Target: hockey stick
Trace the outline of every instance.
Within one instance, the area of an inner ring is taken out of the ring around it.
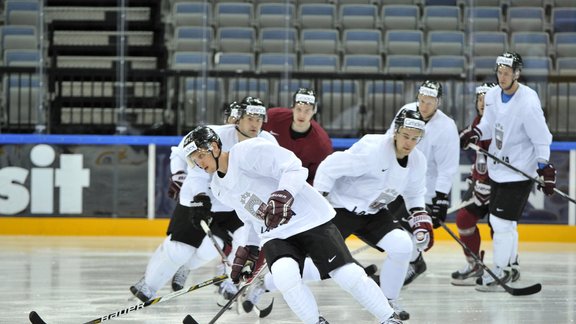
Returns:
[[[511,287],[507,285],[483,263],[481,259],[464,244],[456,235],[444,222],[440,222],[441,226],[459,243],[466,252],[468,254],[490,275],[493,279],[509,293],[514,296],[522,296],[535,294],[541,291],[542,287],[540,283],[534,284],[534,285],[522,288],[517,288]]]
[[[209,324],[214,324],[228,309],[244,292],[254,281],[258,277],[265,274],[266,264],[265,261],[253,276],[243,283],[242,287],[238,291],[220,310],[210,321]],[[199,324],[191,315],[187,315],[183,320],[183,324]],[[260,317],[265,317],[271,312],[274,300],[273,300],[271,304],[265,309],[260,313]],[[267,310],[267,313],[263,316],[264,310]]]
[[[495,161],[505,166],[518,173],[535,182],[541,186],[545,185],[543,181],[539,179],[533,177],[523,171],[504,161],[492,154],[475,144],[471,143],[468,146],[474,150],[484,154],[491,158]],[[554,192],[555,192],[566,199],[575,204],[576,204],[576,200],[560,190],[554,187]]]
[[[203,220],[202,221],[201,219],[200,224],[203,230],[212,242],[222,259],[222,262],[227,266],[231,267],[231,265],[216,239],[215,239],[213,234],[207,223]]]
[[[225,275],[221,275],[213,278],[189,287],[189,288],[167,294],[136,305],[131,306],[123,309],[84,323],[85,324],[96,324],[116,318],[131,312],[133,312],[152,305],[167,301],[174,298],[187,293],[225,280],[229,276]],[[29,319],[32,324],[47,324],[39,315],[36,311],[31,311],[29,315]]]

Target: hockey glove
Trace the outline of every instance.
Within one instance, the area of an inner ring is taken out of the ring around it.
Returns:
[[[491,188],[490,184],[481,182],[481,181],[476,180],[475,182],[474,180],[473,195],[474,203],[478,206],[484,206],[489,204],[490,200],[490,196]]]
[[[479,141],[482,134],[482,133],[479,129],[475,127],[471,128],[470,127],[463,130],[460,134],[460,145],[461,149],[468,149],[468,145],[472,143],[473,144],[478,144]]]
[[[194,196],[190,209],[189,219],[192,224],[194,228],[202,230],[200,223],[203,219],[209,226],[212,219],[211,206],[212,208],[210,197],[203,193]]]
[[[556,186],[556,168],[550,163],[539,165],[537,172],[544,185],[539,184],[538,189],[542,191],[545,195],[550,196],[554,194],[554,190]]]
[[[439,220],[445,223],[449,202],[447,195],[443,193],[436,191],[436,196],[432,200],[432,205],[430,206],[432,219],[434,223],[434,228],[440,227]]]
[[[186,173],[183,171],[178,171],[170,177],[169,181],[168,196],[172,199],[178,201],[179,195],[180,190],[184,181],[186,177]]]
[[[272,193],[268,201],[264,215],[264,220],[265,224],[269,229],[273,229],[279,226],[279,225],[287,223],[291,218],[293,214],[291,207],[293,203],[293,197],[291,193],[286,190],[280,190]]]
[[[420,252],[429,250],[433,246],[434,242],[434,237],[431,217],[423,210],[414,210],[411,215],[408,219],[408,223],[412,229],[412,232],[414,236],[416,247]]]
[[[256,246],[249,245],[247,246],[241,246],[237,249],[233,263],[231,269],[231,278],[235,284],[239,283],[240,279],[246,279],[250,278],[253,274],[254,269],[256,265],[259,255],[259,248]]]

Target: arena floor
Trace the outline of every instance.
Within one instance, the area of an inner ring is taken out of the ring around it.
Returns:
[[[3,300],[0,304],[0,324],[28,323],[28,312],[36,310],[47,323],[84,323],[136,304],[138,300],[130,299],[128,287],[141,278],[149,257],[163,237],[84,237],[62,236],[0,236],[0,284]],[[402,303],[411,315],[410,323],[576,323],[576,244],[540,243],[520,243],[521,280],[515,285],[526,286],[539,282],[544,286],[541,292],[531,296],[516,297],[505,293],[483,293],[475,291],[473,287],[456,287],[449,284],[450,273],[463,265],[463,255],[455,241],[439,241],[425,257],[429,270],[402,292]],[[122,316],[112,321],[126,323],[181,323],[186,314],[192,314],[202,324],[208,323],[220,309],[216,304],[216,287],[209,286],[161,303]],[[329,280],[312,284],[321,312],[330,323],[379,323],[334,283]],[[217,323],[299,323],[277,292],[263,296],[262,304],[275,297],[274,311],[266,319],[258,319],[254,313],[238,315],[234,309],[226,312]],[[357,259],[366,264],[379,264],[386,255],[370,249],[357,254]],[[189,279],[188,285],[212,278],[216,263],[195,271]],[[488,265],[491,259],[491,245],[486,243]],[[354,241],[349,242],[351,250],[359,248],[361,243]],[[160,294],[170,293],[167,287]]]

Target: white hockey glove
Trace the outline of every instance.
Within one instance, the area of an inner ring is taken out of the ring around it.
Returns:
[[[484,183],[477,180],[474,182],[473,195],[474,203],[478,206],[484,206],[490,203],[490,196],[491,188],[490,184]]]
[[[408,219],[408,223],[412,229],[412,232],[414,236],[416,246],[419,251],[427,251],[433,246],[434,242],[434,237],[432,225],[432,220],[425,210],[416,210],[412,212],[412,215]]]

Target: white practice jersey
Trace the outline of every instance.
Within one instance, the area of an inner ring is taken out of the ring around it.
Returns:
[[[395,154],[394,139],[392,135],[365,135],[356,143],[348,149],[344,151],[335,152],[327,157],[319,166],[314,181],[314,187],[321,192],[328,192],[330,201],[334,207],[346,209],[361,214],[373,214],[386,205],[396,199],[398,195],[403,195],[408,210],[415,207],[424,207],[424,199],[426,191],[426,157],[416,148],[409,154],[407,167],[403,167],[399,164]]]
[[[536,170],[538,159],[548,161],[550,156],[550,147],[552,140],[552,136],[547,126],[538,95],[535,91],[520,83],[519,88],[507,103],[503,103],[501,97],[501,87],[494,87],[485,94],[485,109],[483,117],[477,126],[482,132],[481,140],[492,139],[489,149],[490,153],[530,175],[537,176]],[[511,182],[527,180],[524,176],[515,172],[502,164],[491,162],[488,166],[490,178],[497,182]]]
[[[192,167],[186,163],[186,157],[183,148],[184,137],[176,149],[172,149],[171,161],[175,159],[182,160],[186,165],[186,171],[187,175],[181,189],[180,196],[180,205],[189,206],[194,196],[202,192],[206,193],[210,196],[212,204],[211,211],[216,212],[232,211],[232,208],[223,204],[212,196],[209,189],[209,185],[211,178],[209,174],[197,167]],[[222,150],[228,152],[232,147],[238,143],[238,135],[234,124],[227,124],[225,125],[214,125],[208,126],[212,129],[219,135],[222,143]],[[266,131],[262,131],[258,136],[278,145],[275,137]]]
[[[226,205],[234,208],[239,217],[248,226],[246,245],[262,245],[270,239],[285,239],[325,223],[334,217],[335,211],[326,200],[311,186],[306,182],[308,170],[302,166],[301,161],[290,151],[261,138],[253,138],[242,142],[234,146],[230,151],[227,174],[223,177],[214,174],[211,183],[211,190],[214,196]],[[278,190],[287,190],[293,195],[294,199],[292,207],[294,214],[289,222],[281,225],[274,229],[268,230],[263,221],[256,216],[256,212],[261,206],[266,205],[271,193]]]
[[[425,134],[421,141],[417,144],[417,148],[424,153],[427,160],[427,171],[426,180],[427,186],[426,203],[431,204],[432,198],[436,196],[436,191],[448,194],[451,189],[453,180],[458,175],[460,153],[459,134],[455,122],[442,111],[438,109],[431,119],[426,122],[425,130]],[[417,111],[417,102],[413,102],[405,105],[401,108],[396,116],[404,109]],[[394,130],[394,122],[386,133],[391,135]]]

